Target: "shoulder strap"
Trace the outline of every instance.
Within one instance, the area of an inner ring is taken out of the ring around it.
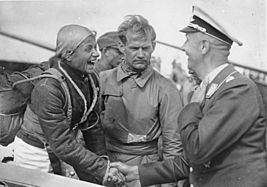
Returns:
[[[50,77],[56,79],[61,83],[61,87],[62,87],[64,92],[67,99],[67,105],[68,103],[67,110],[67,117],[69,122],[71,122],[72,112],[72,107],[71,98],[68,87],[67,86],[64,76],[61,73],[61,72],[54,68],[50,68],[43,73],[50,73],[48,74],[42,74],[44,75],[48,75],[50,74],[54,77]]]
[[[58,80],[58,76],[57,78],[56,76],[47,74],[46,76],[46,74],[42,75],[44,74],[40,75],[30,78],[25,78],[27,79],[17,81],[13,83],[12,87],[14,88],[18,85],[24,83],[33,81],[38,79],[47,78],[53,78]]]
[[[45,73],[31,78],[29,78],[15,82],[12,86],[14,88],[18,85],[24,83],[29,82],[40,79],[45,78],[51,78],[55,79],[59,81],[67,99],[67,105],[68,103],[67,110],[67,117],[70,123],[72,115],[72,108],[71,97],[64,77],[58,70],[54,68],[51,68],[43,72]]]
[[[25,79],[29,79],[26,75],[20,72],[15,72],[12,74],[17,74],[25,78]]]

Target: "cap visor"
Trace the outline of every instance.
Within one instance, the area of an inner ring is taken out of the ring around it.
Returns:
[[[199,32],[199,31],[191,27],[188,26],[184,28],[179,31],[185,33],[190,33]]]

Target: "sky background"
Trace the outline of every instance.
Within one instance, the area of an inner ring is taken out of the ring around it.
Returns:
[[[131,14],[138,14],[142,15],[149,20],[150,24],[155,28],[157,35],[157,40],[181,47],[185,39],[184,35],[178,31],[187,25],[192,14],[192,6],[195,1],[191,0],[79,0],[51,1],[47,0],[45,1],[0,1],[0,30],[21,36],[55,47],[56,35],[61,26],[73,23],[82,25],[97,31],[98,36],[108,31],[116,30],[119,25],[125,16]],[[241,48],[234,44],[231,51],[230,59],[236,63],[262,70],[267,71],[266,52],[266,4],[265,0],[236,0],[233,6],[234,14],[225,18],[234,21],[233,28],[244,45]],[[34,62],[40,62],[46,60],[54,54],[49,51],[21,42],[0,35],[0,59]],[[169,74],[171,71],[171,63],[175,58],[179,62],[181,62],[183,67],[187,67],[185,54],[176,49],[157,44],[156,49],[153,55],[162,59],[162,70],[163,74]],[[216,1],[208,0],[213,3],[212,7],[216,7]],[[229,0],[219,0],[229,3]],[[222,10],[221,6],[216,8]],[[240,6],[237,5],[240,1]]]

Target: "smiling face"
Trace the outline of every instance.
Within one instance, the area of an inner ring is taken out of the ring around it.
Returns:
[[[126,36],[127,37],[127,41],[125,45],[123,50],[125,55],[126,62],[130,68],[134,71],[143,71],[150,65],[150,61],[151,55],[154,50],[155,44],[152,42],[150,37],[147,37],[141,36],[137,33],[128,32]]]
[[[94,62],[95,64],[99,55],[99,54],[97,51],[97,46],[95,36],[89,36],[82,42],[74,52],[71,57],[71,62],[68,64],[72,67],[84,73],[86,72],[90,73],[90,72],[94,71]]]

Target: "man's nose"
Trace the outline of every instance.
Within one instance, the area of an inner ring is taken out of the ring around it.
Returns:
[[[184,53],[185,51],[185,43],[181,46],[181,49]]]
[[[99,57],[100,55],[98,51],[96,50],[98,49],[93,49],[93,53],[92,53],[94,57]]]
[[[142,49],[141,47],[138,51],[138,57],[144,57],[144,54]]]

